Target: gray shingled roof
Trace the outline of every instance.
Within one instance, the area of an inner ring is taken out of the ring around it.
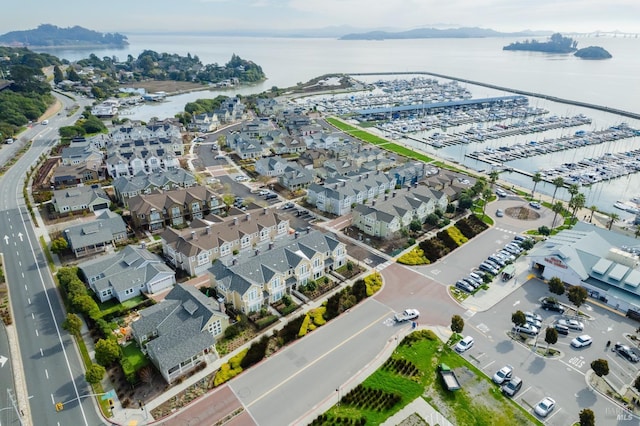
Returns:
[[[70,244],[71,248],[75,249],[109,242],[113,240],[115,235],[126,234],[126,225],[121,216],[108,210],[104,210],[100,215],[98,215],[95,221],[73,226],[65,229],[65,236]]]

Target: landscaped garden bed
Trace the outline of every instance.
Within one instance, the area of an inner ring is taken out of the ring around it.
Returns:
[[[429,329],[412,333],[403,340],[387,362],[359,385],[342,397],[339,403],[313,421],[312,425],[350,424],[354,425],[371,424],[381,424],[391,416],[418,397],[422,397],[454,424],[467,425],[488,425],[542,424],[513,401],[504,396],[488,377],[441,341]],[[447,391],[437,373],[437,365],[444,363],[456,370],[463,388],[455,392]]]
[[[315,280],[310,280],[304,285],[299,286],[298,290],[305,296],[311,300],[315,300],[321,297],[335,288],[340,284],[326,276],[314,281]]]

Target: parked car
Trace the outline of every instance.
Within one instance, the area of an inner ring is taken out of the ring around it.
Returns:
[[[219,154],[215,156],[214,159],[219,160],[221,160],[227,158],[223,155],[221,154]]]
[[[249,180],[247,176],[241,175],[237,176],[236,175],[235,179],[237,182],[241,182]]]
[[[560,319],[556,322],[560,325],[566,326],[570,329],[578,331],[582,331],[584,328],[584,324],[581,322],[577,320],[573,319]]]
[[[459,341],[456,345],[454,349],[459,353],[463,353],[468,350],[474,345],[474,341],[473,337],[469,336],[466,336],[466,337]]]
[[[528,239],[527,237],[520,235],[515,235],[514,237],[514,241],[523,242]]]
[[[581,335],[575,338],[571,341],[571,346],[575,348],[579,348],[586,347],[590,346],[592,343],[592,338],[588,335],[584,334],[586,335]]]
[[[546,417],[555,407],[556,403],[553,399],[549,397],[545,397],[536,405],[534,409],[535,413],[541,417]]]
[[[545,310],[551,311],[558,312],[562,314],[565,310],[563,306],[558,303],[556,299],[550,298],[544,298],[541,303],[541,308]]]
[[[532,325],[528,324],[525,324],[521,326],[514,326],[512,330],[513,332],[527,335],[532,337],[537,336],[539,332],[538,328]]]
[[[492,255],[488,257],[488,260],[495,263],[501,267],[504,267],[506,264],[507,263],[503,260],[493,255]]]
[[[498,254],[502,256],[508,260],[512,262],[516,260],[516,256],[513,254],[505,250],[502,250],[497,253]]]
[[[490,259],[487,259],[483,262],[486,263],[496,270],[496,273],[500,270],[501,266],[495,262]]]
[[[532,208],[536,209],[540,209],[541,208],[541,204],[540,203],[535,201],[531,201],[529,204]]]
[[[536,321],[542,322],[542,317],[538,314],[537,314],[527,311],[528,312],[524,312],[524,314],[526,318],[530,318]]]
[[[484,283],[484,278],[483,280],[484,274],[482,271],[474,271],[469,274],[469,276],[472,278],[476,280],[482,284]]]
[[[265,190],[261,190],[257,193],[261,196],[265,196],[271,193],[269,192],[271,191]]]
[[[513,375],[513,368],[512,366],[507,364],[495,373],[492,379],[494,383],[499,384],[499,385],[511,380],[511,379]]]
[[[501,209],[497,209],[496,212],[496,217],[503,217],[504,215],[504,211]]]
[[[626,345],[617,342],[612,349],[612,351],[616,352],[621,356],[631,362],[635,363],[640,361],[640,357],[634,352],[632,348]]]
[[[511,246],[506,245],[504,248],[504,250],[514,255],[518,255],[522,252],[520,250],[515,248]]]
[[[495,191],[496,195],[498,195],[500,197],[506,197],[507,195],[506,191],[500,188],[497,188]]]
[[[473,283],[474,287],[476,287],[476,288],[484,284],[483,280],[479,277],[478,276],[474,277],[473,275],[469,274],[469,276],[464,278],[465,281]]]
[[[398,322],[402,322],[411,320],[415,319],[419,317],[419,311],[415,309],[407,309],[400,313],[395,314],[394,319]]]
[[[266,201],[267,200],[274,199],[278,198],[278,195],[274,193],[270,193],[265,196]]]
[[[492,274],[493,275],[497,275],[499,271],[494,267],[485,262],[484,262],[479,265],[479,269],[482,271],[488,272]]]
[[[502,386],[501,389],[504,394],[510,397],[513,397],[522,387],[523,383],[522,379],[516,376],[515,376],[507,383]]]
[[[522,252],[523,250],[518,244],[512,243],[508,243],[507,245],[506,243],[505,249],[509,249],[509,248],[514,251],[518,254]]]
[[[467,292],[470,293],[474,291],[474,287],[470,285],[464,281],[460,280],[458,280],[455,285],[455,287],[459,289]]]
[[[474,288],[474,289],[479,287],[480,285],[479,283],[469,277],[465,277],[460,280],[466,281],[465,282],[470,285]]]
[[[294,203],[290,202],[286,202],[288,203],[285,203],[282,207],[283,210],[290,209],[294,207]]]
[[[558,334],[563,335],[568,335],[569,333],[569,328],[563,325],[557,324],[557,322],[554,326]]]

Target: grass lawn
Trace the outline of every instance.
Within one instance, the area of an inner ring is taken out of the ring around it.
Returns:
[[[109,300],[103,303],[98,302],[98,306],[101,312],[100,314],[100,318],[113,313],[116,312],[134,308],[144,302],[147,299],[143,296],[137,296],[133,298],[121,303],[115,298]]]
[[[430,331],[425,330],[413,333],[402,341],[390,358],[407,360],[418,369],[419,373],[411,377],[399,374],[390,369],[378,369],[362,383],[361,387],[381,390],[388,393],[400,396],[400,402],[387,411],[382,411],[359,408],[355,405],[342,403],[333,407],[322,416],[327,418],[313,424],[321,424],[348,423],[348,419],[366,418],[366,424],[380,424],[403,407],[416,398],[422,396],[454,424],[465,425],[483,425],[490,426],[536,424],[542,424],[528,412],[513,401],[503,396],[487,376],[442,342]],[[458,376],[462,386],[462,390],[451,392],[445,389],[436,371],[438,363],[445,363],[452,368],[465,372],[465,380]]]
[[[132,342],[122,347],[123,358],[128,360],[133,371],[137,371],[141,368],[149,364],[149,360],[140,350],[135,342]]]

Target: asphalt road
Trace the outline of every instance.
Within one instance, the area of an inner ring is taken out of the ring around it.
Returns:
[[[392,311],[384,305],[374,300],[368,300],[355,308],[269,358],[231,382],[230,386],[258,425],[279,426],[293,423],[313,409],[321,401],[332,398],[337,402],[339,390],[355,374],[374,358],[402,327],[388,321],[392,316]]]
[[[0,180],[0,248],[4,253],[7,277],[11,290],[11,301],[14,321],[19,341],[23,367],[33,425],[92,425],[104,424],[103,419],[96,414],[91,398],[80,398],[91,393],[85,381],[83,365],[70,337],[60,326],[64,319],[64,311],[22,196],[24,172],[37,162],[38,157],[56,142],[57,128],[74,122],[81,111],[69,118],[63,113],[50,118],[47,126],[39,125],[27,130],[23,136],[33,140],[32,147]],[[66,107],[74,103],[70,99],[56,95]],[[62,412],[55,412],[55,402],[66,403]]]

